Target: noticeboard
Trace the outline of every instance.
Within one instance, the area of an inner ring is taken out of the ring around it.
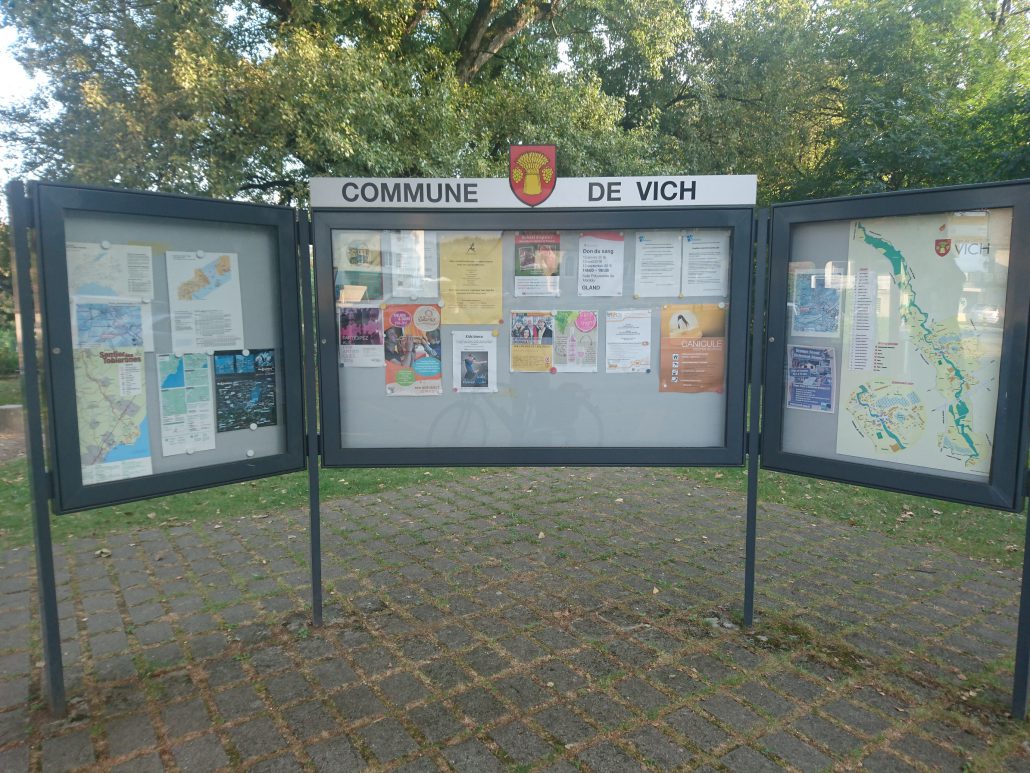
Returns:
[[[642,211],[386,211],[314,209],[312,216],[318,311],[323,460],[327,466],[542,464],[634,464],[657,465],[734,464],[742,462],[753,209],[743,208]]]
[[[117,191],[38,183],[29,188],[34,199],[46,362],[51,464],[55,476],[54,508],[64,512],[303,469],[302,366],[295,213],[292,209],[158,194]]]
[[[761,465],[767,468],[1011,510],[1021,509],[1026,452],[1023,429],[1027,418],[1023,381],[1026,363],[1030,276],[1030,184],[1018,183],[889,194],[777,206],[772,209],[771,272]]]

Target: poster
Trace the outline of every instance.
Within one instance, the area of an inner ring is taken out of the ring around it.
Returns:
[[[678,231],[638,231],[635,240],[634,297],[675,297],[679,295],[682,270],[682,253],[680,245],[680,235]]]
[[[214,449],[216,428],[210,357],[204,354],[187,354],[180,356],[169,354],[157,354],[157,363],[159,386],[162,453],[165,457]]]
[[[554,364],[553,344],[554,340],[554,317],[551,311],[511,311],[511,329],[510,366],[511,372],[550,372]]]
[[[836,390],[835,375],[835,350],[830,347],[817,347],[788,345],[788,384],[787,407],[829,413],[834,412],[835,407],[834,403]]]
[[[726,365],[726,304],[664,304],[661,311],[661,363],[659,392],[696,393],[706,392],[719,393],[724,392]]]
[[[516,233],[514,237],[515,256],[514,263],[514,296],[559,296],[562,258],[559,231],[530,231]]]
[[[598,372],[598,313],[594,311],[567,310],[554,312],[554,340],[553,347],[554,367],[559,372]]]
[[[402,305],[386,305],[384,312],[384,346],[386,394],[392,396],[442,395],[442,368],[441,311],[439,305]]]
[[[391,278],[392,297],[413,300],[427,297],[436,298],[439,290],[439,265],[434,232],[425,232],[421,230],[396,230],[390,232],[390,248],[388,252],[387,270]]]
[[[151,246],[100,243],[67,242],[66,249],[69,290],[70,296],[84,295],[114,297],[136,300],[152,300],[154,296],[152,253]]]
[[[110,297],[95,297],[78,296],[72,299],[72,330],[73,348],[91,349],[138,348],[150,351],[154,350],[151,304],[137,301]]]
[[[593,231],[580,233],[577,286],[578,296],[595,296],[615,297],[623,295],[623,285],[625,242],[622,232]]]
[[[221,351],[215,353],[216,427],[218,433],[269,426],[277,424],[277,394],[275,353],[273,349]]]
[[[78,421],[79,447],[83,484],[88,485],[149,475],[152,471],[143,348],[126,347],[112,350],[78,349],[73,351],[76,409]]]
[[[840,321],[842,289],[832,281],[827,285],[825,272],[821,270],[800,270],[792,272],[790,285],[791,295],[791,336],[824,337],[838,337],[840,329]]]
[[[982,480],[990,476],[998,399],[1004,392],[999,382],[1002,336],[999,328],[977,323],[967,312],[973,302],[1004,309],[1012,225],[1011,209],[994,209],[978,216],[946,212],[851,221],[848,236],[848,265],[855,278],[854,289],[845,292],[836,453],[889,463],[919,466],[937,474],[966,474]],[[972,253],[982,271],[969,273]]]
[[[605,356],[607,373],[649,373],[651,368],[651,309],[646,309],[611,310],[606,312],[606,349]]]
[[[380,231],[332,230],[333,262],[337,303],[348,303],[383,299],[383,273],[382,240]]]
[[[339,364],[348,367],[383,367],[385,363],[384,358],[382,320],[382,311],[379,304],[357,304],[337,307],[339,355]]]
[[[176,352],[196,352],[210,349],[239,348],[243,343],[243,319],[238,260],[236,253],[170,252],[166,252],[166,268],[172,329],[172,349]]]
[[[682,295],[686,297],[708,296],[722,298],[729,297],[730,231],[721,229],[693,229],[685,232],[682,243],[683,257],[681,288]]]
[[[494,331],[464,331],[452,331],[452,376],[453,390],[460,393],[497,392],[497,337]]]
[[[498,231],[469,233],[453,232],[439,233],[442,316],[442,324],[499,324],[503,317],[502,302],[503,275],[502,270],[502,233]]]

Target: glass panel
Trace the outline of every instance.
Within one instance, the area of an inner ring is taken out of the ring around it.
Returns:
[[[716,447],[724,446],[731,231],[725,228],[606,231],[547,230],[465,231],[332,231],[333,273],[337,309],[343,446],[348,448],[637,446]]]
[[[860,458],[863,462],[976,480],[987,479],[991,465],[1008,270],[1012,209],[996,209],[803,224],[792,229],[789,271],[788,338],[783,450],[824,457]]]
[[[281,332],[276,230],[270,227],[100,213],[70,212],[65,220],[67,266],[75,381],[74,385],[83,483],[87,485],[284,453],[286,445],[282,399]]]

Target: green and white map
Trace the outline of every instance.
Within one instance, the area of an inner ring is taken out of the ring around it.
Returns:
[[[1004,304],[1012,210],[993,210],[989,212],[948,213],[852,221],[850,228],[848,285],[845,294],[837,453],[921,467],[934,471],[988,476],[991,462],[1001,344],[1000,310]],[[994,309],[994,318],[982,310]]]
[[[83,481],[85,485],[149,475],[152,471],[146,399],[146,381],[143,349],[138,347],[111,350],[79,349],[73,351],[80,454]]]

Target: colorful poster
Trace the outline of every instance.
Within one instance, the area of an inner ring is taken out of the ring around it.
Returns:
[[[516,233],[514,237],[515,252],[514,269],[514,296],[559,296],[562,256],[560,245],[560,234],[556,231],[530,231]]]
[[[384,358],[382,320],[382,310],[379,304],[337,306],[339,339],[339,364],[348,367],[383,367],[385,363]]]
[[[820,337],[838,337],[840,329],[841,303],[841,289],[832,282],[827,286],[825,272],[821,270],[800,270],[791,273],[791,336]]]
[[[452,332],[452,374],[453,390],[460,393],[497,392],[497,337],[494,331],[465,331]]]
[[[553,345],[554,341],[554,317],[551,311],[511,311],[511,329],[510,366],[511,372],[550,372],[554,365]]]
[[[215,353],[216,427],[218,433],[269,426],[277,424],[277,394],[275,353],[273,349],[221,351]]]
[[[554,312],[554,367],[559,372],[598,372],[598,313],[594,311],[567,310]]]
[[[725,387],[726,311],[724,304],[670,304],[662,306],[661,329],[661,367],[659,391],[666,392],[693,393],[707,392],[722,393]]]
[[[830,347],[816,347],[788,345],[788,386],[787,407],[829,413],[833,413],[836,389],[835,378],[835,350]]]
[[[143,348],[127,348],[114,350],[78,349],[73,351],[76,408],[78,420],[79,447],[83,485],[89,485],[153,474],[152,468],[146,394],[146,378]]]
[[[383,272],[382,241],[380,231],[332,230],[332,249],[337,303],[349,303],[383,299]]]
[[[679,295],[682,270],[682,252],[680,244],[681,239],[679,231],[659,231],[638,231],[635,240],[634,297],[675,297]]]
[[[151,304],[130,300],[107,297],[91,298],[77,295],[72,301],[72,326],[73,348],[89,349],[141,348],[147,351],[154,351]]]
[[[403,305],[386,305],[384,312],[384,346],[386,393],[390,396],[417,396],[442,394],[442,368],[441,311],[438,305],[407,304]]]
[[[114,297],[137,300],[152,300],[154,296],[153,269],[151,246],[101,243],[67,242],[66,248],[69,294],[73,296],[81,295]]]
[[[617,232],[596,231],[580,233],[578,263],[577,292],[579,296],[594,296],[617,297],[623,294],[624,257],[625,251],[624,234]]]
[[[606,349],[605,356],[607,373],[649,373],[651,368],[651,309],[626,309],[606,312]]]
[[[444,232],[439,234],[442,316],[442,324],[499,324],[503,316],[502,301],[503,274],[502,269],[502,233],[498,232]]]
[[[172,329],[172,348],[175,353],[204,351],[208,349],[239,348],[243,343],[243,319],[238,260],[236,253],[174,252],[166,252],[166,268]]]
[[[390,232],[390,248],[387,254],[387,270],[391,278],[392,297],[401,299],[436,298],[439,291],[439,265],[434,232],[425,232],[421,230],[396,230]]]
[[[709,296],[724,298],[729,295],[730,231],[726,229],[692,229],[685,232],[682,243],[683,251],[683,267],[681,292],[684,297]]]
[[[157,354],[160,401],[162,455],[169,456],[214,449],[216,428],[210,361],[210,356],[202,354],[187,354],[180,356],[169,354]]]

